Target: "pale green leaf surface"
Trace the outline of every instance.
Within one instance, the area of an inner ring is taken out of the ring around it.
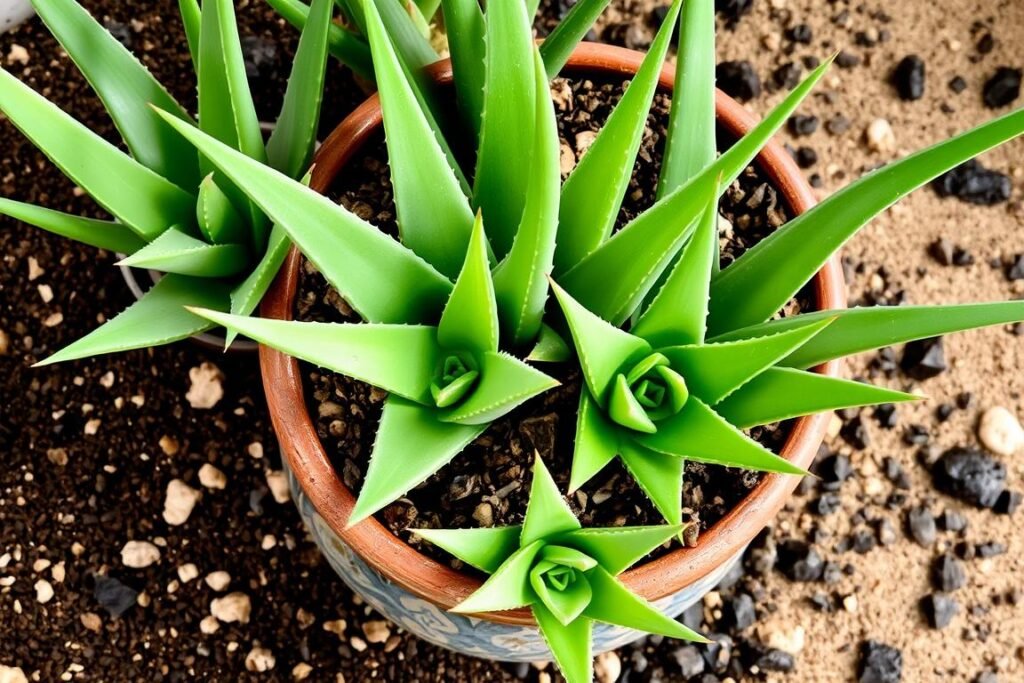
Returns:
[[[498,351],[499,325],[497,307],[487,251],[487,247],[482,220],[479,214],[474,223],[468,249],[464,249],[465,261],[442,315],[438,329],[438,342],[446,349],[453,351],[467,351],[482,353]]]
[[[706,643],[707,639],[684,625],[660,612],[656,607],[633,593],[603,568],[597,567],[587,575],[593,589],[594,597],[584,614],[591,619],[649,633],[693,642]]]
[[[464,562],[488,574],[493,573],[518,550],[521,531],[520,525],[494,528],[480,528],[449,530],[443,529],[413,529],[414,534],[426,540]]]
[[[530,494],[522,530],[521,545],[526,546],[559,534],[579,529],[580,523],[567,504],[542,459],[537,455],[534,460],[533,477]]]
[[[178,0],[178,5],[189,50],[194,69],[198,70],[202,22],[201,8],[197,0]]]
[[[185,306],[202,306],[226,309],[228,305],[228,288],[217,281],[168,274],[159,280],[140,300],[90,334],[59,351],[36,366],[42,366],[89,357],[162,345],[185,339],[214,327],[212,323],[187,311]]]
[[[350,68],[359,76],[368,80],[373,80],[374,74],[370,49],[367,43],[358,36],[337,25],[331,25],[328,35],[328,47],[331,55]],[[304,28],[310,10],[310,6],[299,0],[266,0],[268,4],[290,24],[300,30]]]
[[[552,79],[559,75],[574,50],[593,27],[598,18],[608,5],[610,0],[578,0],[541,45],[540,49],[548,78]]]
[[[531,586],[538,598],[538,604],[544,605],[561,624],[567,625],[580,616],[591,600],[592,593],[589,583],[585,580],[577,580],[563,590],[553,590],[546,582],[544,578],[544,571],[549,568],[547,563],[542,561],[533,567],[529,575]],[[546,546],[543,551],[549,550],[553,546]]]
[[[364,31],[369,32],[370,21],[365,17],[365,6],[372,5],[378,10],[380,17],[404,64],[412,71],[418,71],[438,60],[439,56],[410,16],[406,6],[407,0],[362,0],[364,7]]]
[[[485,75],[485,60],[486,48],[484,40],[485,27],[483,14],[478,0],[442,0],[443,13],[453,67],[457,97],[460,111],[473,132],[479,136],[483,106]]]
[[[629,568],[660,546],[674,537],[683,530],[683,526],[661,525],[657,526],[593,528],[579,529],[554,537],[550,542],[572,547],[595,559],[610,574],[617,575]]]
[[[533,362],[564,362],[571,358],[572,350],[559,333],[548,325],[542,323],[536,343],[526,360]]]
[[[873,218],[908,194],[941,174],[982,153],[1024,134],[1024,110],[1018,110],[930,148],[916,153],[871,173],[844,188],[810,210],[799,216],[753,247],[717,276],[712,284],[709,329],[716,334],[764,322],[784,306],[814,275],[836,251]]]
[[[536,598],[529,581],[529,572],[544,544],[538,541],[523,546],[504,562],[476,592],[450,611],[458,613],[471,614],[515,609],[533,604]]]
[[[128,156],[59,109],[5,70],[0,68],[0,110],[63,172],[105,209],[144,238],[152,239],[172,225],[191,224],[196,198]]]
[[[592,643],[593,623],[585,617],[578,618],[568,625],[563,625],[543,604],[534,604],[533,613],[542,634],[556,660],[559,670],[569,683],[590,683],[593,678],[593,666]]]
[[[207,239],[214,244],[231,243],[241,244],[246,242],[248,238],[245,220],[238,212],[228,197],[215,182],[213,174],[209,174],[199,186],[199,194],[196,209],[196,217],[200,230]]]
[[[267,248],[257,265],[243,281],[239,283],[231,293],[231,303],[230,312],[235,315],[248,316],[255,311],[269,289],[281,267],[286,259],[292,243],[287,238],[287,233],[276,224],[271,231]],[[226,339],[226,347],[230,346],[237,335],[229,330]]]
[[[583,390],[581,394],[577,418],[577,426],[569,488],[571,492],[575,492],[595,476],[619,454],[619,445],[618,428],[607,420],[601,408],[591,396],[588,390]]]
[[[236,244],[226,244],[212,245],[186,234],[175,228],[171,228],[144,247],[122,261],[117,265],[153,270],[161,272],[203,278],[218,278],[232,276],[242,271],[248,264],[248,252],[246,247]]]
[[[440,411],[439,418],[447,422],[474,425],[488,424],[501,417],[531,398],[558,386],[557,381],[510,355],[500,352],[488,352],[480,356],[480,380],[469,396],[452,408]]]
[[[86,218],[0,197],[0,214],[42,229],[54,234],[91,246],[119,253],[130,254],[145,246],[146,242],[133,231],[120,223]]]
[[[679,525],[682,521],[682,495],[685,461],[681,458],[656,452],[643,447],[634,441],[624,437],[621,441],[620,454],[623,464],[645,494],[670,525]]]

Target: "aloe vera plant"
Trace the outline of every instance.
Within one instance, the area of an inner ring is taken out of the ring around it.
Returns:
[[[32,0],[35,9],[104,103],[128,149],[125,154],[0,68],[0,110],[66,174],[117,220],[93,221],[0,197],[0,213],[88,245],[128,255],[120,264],[158,271],[164,275],[139,301],[89,335],[45,360],[44,364],[169,343],[212,328],[213,324],[182,309],[185,304],[247,315],[256,307],[284,260],[289,244],[285,234],[234,184],[168,126],[152,106],[185,122],[193,119],[135,57],[74,0]],[[280,116],[267,142],[256,114],[244,68],[243,57],[232,0],[180,0],[181,15],[197,74],[199,127],[256,161],[297,180],[304,176],[315,148],[333,7],[332,0],[316,0],[311,7],[311,18],[301,38]]]

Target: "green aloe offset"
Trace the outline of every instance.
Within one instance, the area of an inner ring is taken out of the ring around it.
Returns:
[[[0,213],[94,247],[125,253],[122,265],[155,270],[164,276],[143,298],[99,329],[44,361],[50,363],[174,342],[213,327],[213,323],[183,311],[182,305],[201,306],[247,316],[256,308],[284,260],[290,243],[264,212],[202,154],[181,143],[181,137],[161,117],[166,114],[191,126],[193,119],[143,65],[74,0],[32,0],[36,10],[108,109],[129,153],[120,151],[10,75],[0,69],[0,110],[66,174],[117,220],[89,220],[6,199],[0,200]],[[237,151],[296,180],[304,177],[315,147],[333,14],[333,0],[315,0],[300,42],[279,119],[266,143],[247,84],[233,3],[229,0],[178,1],[197,76],[199,96],[198,127]]]

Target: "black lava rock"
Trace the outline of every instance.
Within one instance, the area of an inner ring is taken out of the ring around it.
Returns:
[[[1012,192],[1012,184],[1009,176],[997,171],[987,169],[975,160],[970,160],[940,176],[932,183],[932,187],[940,197],[955,197],[967,203],[986,206],[998,204],[1008,200]]]
[[[753,625],[757,618],[753,597],[746,593],[738,593],[736,596],[726,602],[723,607],[723,620],[726,626],[739,630],[743,630]]]
[[[114,577],[95,576],[94,597],[100,605],[114,618],[118,618],[135,605],[140,592],[122,583]]]
[[[821,516],[827,516],[836,512],[841,506],[841,500],[838,494],[834,493],[828,492],[811,502],[809,506],[810,510],[815,514]]]
[[[896,427],[898,423],[897,409],[895,404],[883,404],[876,407],[873,412],[873,416],[882,429],[890,430]]]
[[[975,552],[977,556],[983,559],[990,558],[1002,555],[1007,552],[1007,548],[1004,544],[997,542],[986,542],[975,546]]]
[[[705,672],[705,662],[698,648],[691,645],[677,648],[673,653],[675,659],[680,668],[683,679],[693,678]]]
[[[940,525],[944,531],[951,532],[959,532],[966,529],[968,522],[965,516],[954,510],[947,508],[939,518]]]
[[[861,643],[858,670],[858,683],[899,683],[902,679],[902,653],[897,649],[879,642],[871,640]]]
[[[907,376],[920,381],[932,378],[944,372],[947,368],[944,355],[944,350],[941,336],[910,342],[905,346],[900,363],[900,367]]]
[[[788,126],[790,133],[796,137],[802,137],[811,135],[818,130],[819,124],[818,116],[810,115],[795,114],[788,120]]]
[[[1015,259],[1006,270],[1006,276],[1008,280],[1013,281],[1024,279],[1024,254],[1020,254],[1015,257]]]
[[[790,90],[796,87],[800,82],[803,72],[802,68],[797,64],[793,62],[789,62],[782,65],[775,70],[772,75],[772,80],[777,88]]]
[[[957,75],[949,81],[948,87],[953,93],[958,94],[962,93],[963,91],[967,89],[968,85],[965,79],[961,76]]]
[[[851,462],[848,456],[841,454],[833,454],[826,457],[820,461],[816,468],[816,473],[826,485],[833,484],[840,484],[844,482],[849,478],[853,471]],[[839,486],[825,486],[829,490],[838,490]]]
[[[796,151],[794,155],[798,166],[803,169],[809,169],[816,165],[818,161],[818,154],[813,148],[806,146],[801,146]]]
[[[892,75],[892,82],[900,97],[906,101],[913,101],[921,99],[924,95],[926,82],[926,67],[924,62],[918,55],[909,55],[899,62]]]
[[[722,15],[726,21],[726,25],[730,27],[734,26],[742,16],[750,11],[755,0],[715,0],[715,7],[718,13]]]
[[[818,581],[822,576],[824,571],[824,562],[818,551],[804,541],[793,539],[787,539],[778,545],[778,557],[776,566],[788,578],[793,581],[808,582]]]
[[[860,416],[858,416],[844,423],[840,433],[844,440],[855,449],[862,450],[870,445],[870,435]]]
[[[938,557],[932,565],[932,581],[936,589],[945,593],[950,593],[961,588],[966,584],[967,578],[963,563],[948,553]]]
[[[983,90],[984,103],[990,108],[1001,108],[1014,102],[1020,95],[1023,70],[1004,66],[998,68],[995,73],[985,84]]]
[[[761,81],[752,64],[745,61],[729,61],[720,63],[716,70],[716,78],[718,87],[731,96],[743,101],[747,101],[758,97],[761,92]]]
[[[922,608],[930,626],[935,629],[942,629],[949,625],[949,624],[959,611],[958,603],[951,597],[939,593],[935,593],[925,597],[922,601]]]
[[[843,50],[837,56],[835,62],[838,67],[844,69],[851,69],[861,64],[861,58],[855,54]]]
[[[945,451],[930,469],[936,487],[945,493],[981,508],[993,508],[1004,491],[1007,472],[1005,465],[980,451],[966,448],[955,448]]]
[[[1021,493],[1016,491],[1004,490],[997,501],[993,509],[998,514],[1013,515],[1020,506],[1024,497]]]
[[[811,27],[805,23],[800,23],[786,30],[786,37],[793,42],[803,44],[810,44],[813,39],[813,32]]]
[[[907,514],[907,527],[912,539],[922,547],[929,547],[935,542],[937,534],[937,529],[934,517],[928,508],[923,506],[911,509]]]
[[[792,654],[776,649],[770,649],[755,661],[755,666],[762,671],[769,672],[778,672],[787,673],[792,671],[795,667],[795,659]]]

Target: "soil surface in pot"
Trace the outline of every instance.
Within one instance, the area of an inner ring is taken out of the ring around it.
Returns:
[[[461,568],[459,561],[406,532],[408,528],[463,528],[521,523],[526,509],[534,451],[539,452],[564,491],[568,484],[581,382],[575,363],[543,367],[563,385],[529,402],[498,421],[447,466],[403,498],[384,509],[377,517],[394,533],[435,558]],[[320,437],[347,487],[358,492],[370,457],[385,393],[349,378],[304,363],[308,404]],[[761,171],[751,166],[728,191],[720,204],[720,215],[734,227],[722,231],[723,263],[727,263],[787,220],[787,207]],[[559,115],[563,174],[567,174],[595,137],[623,92],[624,82],[557,79],[551,88]],[[585,527],[661,524],[663,519],[619,461],[614,462],[569,499]],[[329,194],[346,207],[393,235],[398,232],[383,139],[370,144],[336,180]],[[684,518],[696,522],[685,542],[696,543],[699,533],[723,517],[760,481],[761,474],[688,462],[684,488]],[[640,155],[617,225],[618,229],[653,203],[670,103],[668,96],[659,95],[650,115]],[[309,262],[304,262],[295,313],[299,320],[340,322],[359,319]],[[755,429],[752,436],[778,452],[790,430],[786,425]],[[730,144],[726,135],[720,134],[722,144]],[[662,554],[672,547],[667,545],[654,554]]]

